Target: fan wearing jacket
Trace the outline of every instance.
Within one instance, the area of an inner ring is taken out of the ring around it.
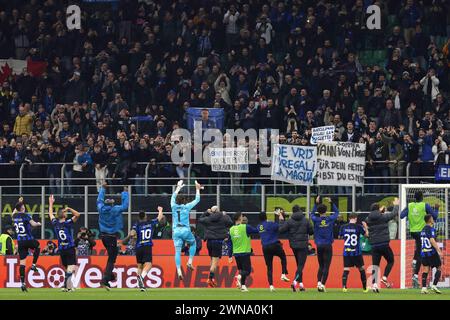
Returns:
[[[394,264],[394,255],[392,250],[389,245],[390,239],[389,228],[388,223],[398,215],[399,211],[399,199],[395,198],[393,202],[393,208],[392,212],[387,213],[384,206],[380,207],[379,203],[372,204],[370,212],[365,222],[367,225],[369,232],[369,241],[372,248],[372,262],[373,266],[372,275],[372,288],[373,292],[379,293],[379,289],[377,284],[378,272],[382,256],[387,262],[381,282],[387,287],[391,287],[387,279],[391,271]]]
[[[231,218],[224,212],[222,213],[217,206],[214,206],[210,209],[209,209],[199,218],[198,223],[204,226],[204,237],[207,242],[208,253],[211,259],[209,278],[208,277],[207,283],[209,287],[217,287],[217,284],[215,280],[215,272],[219,261],[222,256],[222,247],[224,239],[228,237],[228,230],[233,224]]]
[[[299,206],[295,205],[292,210],[292,216],[286,221],[283,214],[279,215],[280,224],[279,229],[279,234],[287,232],[290,246],[296,259],[297,267],[297,272],[291,287],[294,292],[301,291],[305,291],[305,289],[302,280],[303,270],[308,253],[308,244],[309,236],[313,234],[314,231],[309,219],[305,217],[305,215]]]

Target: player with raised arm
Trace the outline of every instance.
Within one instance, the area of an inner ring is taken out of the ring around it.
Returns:
[[[436,231],[434,227],[434,220],[433,215],[427,214],[424,219],[426,224],[420,234],[421,238],[421,252],[423,268],[422,279],[422,287],[421,294],[428,294],[427,286],[427,282],[428,274],[434,268],[436,268],[433,283],[431,287],[431,290],[438,294],[441,294],[441,292],[437,287],[437,283],[439,282],[441,275],[441,258],[443,254],[436,240]]]
[[[258,230],[250,225],[244,223],[244,216],[240,211],[234,214],[233,218],[235,225],[230,228],[230,237],[231,241],[232,253],[235,258],[237,266],[239,273],[236,277],[236,283],[238,288],[243,292],[248,292],[246,285],[246,281],[247,277],[251,274],[251,257],[252,251],[250,234],[258,234]]]
[[[401,219],[407,218],[409,222],[409,229],[411,237],[415,240],[415,248],[413,262],[413,284],[415,288],[419,288],[419,280],[418,275],[420,270],[421,264],[421,233],[426,224],[424,219],[427,214],[432,215],[434,220],[438,219],[438,214],[439,204],[436,204],[434,209],[429,204],[424,202],[423,199],[423,191],[416,191],[414,195],[414,201],[409,203],[407,207],[402,210],[400,216]]]
[[[287,277],[287,262],[286,255],[283,249],[282,243],[278,240],[279,224],[271,221],[267,221],[267,215],[264,211],[259,214],[260,223],[257,227],[261,240],[264,258],[267,269],[267,274],[269,285],[269,290],[273,292],[275,289],[273,285],[273,259],[275,255],[280,258],[282,270],[281,280],[287,282],[290,280]],[[278,208],[275,212],[276,216],[280,214],[280,211]]]
[[[295,258],[297,266],[296,274],[291,287],[294,292],[301,291],[305,291],[303,283],[303,270],[308,254],[308,244],[309,236],[313,234],[313,229],[310,221],[305,215],[298,205],[294,205],[292,209],[292,216],[286,221],[283,212],[279,213],[280,224],[279,229],[279,233],[287,232],[288,234],[289,243]]]
[[[364,293],[368,293],[366,272],[364,266],[364,262],[361,250],[360,236],[363,235],[368,238],[367,226],[364,222],[363,226],[356,224],[357,220],[357,214],[352,212],[349,216],[349,223],[340,227],[339,238],[344,239],[344,247],[343,251],[344,263],[344,269],[342,277],[343,293],[347,292],[347,281],[350,270],[350,268],[355,267],[359,270]]]
[[[207,281],[208,287],[217,287],[217,284],[215,280],[215,272],[220,259],[222,256],[222,248],[225,240],[228,236],[228,232],[233,223],[230,217],[224,212],[220,212],[218,206],[214,206],[209,209],[198,219],[198,223],[204,226],[204,238],[207,242],[208,253],[211,259],[209,276]]]
[[[54,198],[52,194],[49,198],[49,216],[58,241],[58,250],[61,260],[61,262],[65,270],[65,277],[63,291],[72,291],[74,288],[68,288],[69,279],[71,278],[77,263],[75,245],[73,237],[73,224],[81,217],[79,212],[69,207],[63,208],[65,209],[60,208],[55,216],[53,212]],[[67,214],[68,210],[72,213],[72,217],[68,219]]]
[[[139,221],[133,225],[131,230],[129,236],[137,236],[136,246],[135,244],[136,252],[137,270],[137,274],[138,283],[140,291],[146,291],[144,279],[152,266],[152,246],[153,248],[152,236],[154,228],[164,217],[163,212],[163,208],[160,206],[158,206],[158,217],[149,221],[147,215],[144,210],[139,212]]]
[[[174,242],[175,250],[175,260],[178,277],[181,281],[183,278],[181,267],[181,251],[185,242],[189,245],[189,257],[187,265],[187,270],[193,270],[193,258],[196,252],[196,240],[190,229],[190,224],[189,220],[190,212],[200,201],[200,191],[202,187],[197,181],[195,181],[196,191],[196,195],[193,201],[188,203],[186,197],[178,194],[185,185],[181,179],[177,184],[175,191],[171,196],[172,224],[173,231],[172,238]]]
[[[388,223],[398,215],[400,202],[398,198],[395,198],[393,202],[393,208],[392,212],[386,213],[386,209],[383,205],[382,207],[377,203],[372,204],[370,213],[366,220],[369,233],[369,242],[372,248],[372,263],[373,267],[372,274],[372,291],[379,294],[379,290],[377,282],[378,278],[378,272],[380,268],[380,263],[382,256],[386,261],[386,265],[381,281],[385,286],[389,288],[390,284],[388,281],[388,277],[394,264],[394,255],[392,250],[389,245],[390,241],[390,236]]]
[[[17,237],[19,258],[20,258],[20,268],[19,268],[21,284],[21,290],[24,292],[28,292],[25,281],[25,276],[26,258],[27,258],[29,249],[33,249],[33,260],[31,268],[34,272],[38,272],[36,265],[40,252],[40,243],[32,236],[32,228],[41,226],[41,222],[35,222],[30,215],[25,212],[25,207],[22,196],[12,212],[12,218]]]
[[[319,264],[319,267],[317,275],[317,288],[319,292],[325,292],[326,290],[325,286],[328,276],[333,254],[333,249],[332,245],[334,240],[333,231],[334,224],[339,215],[339,211],[336,205],[332,202],[331,198],[325,198],[332,205],[333,213],[329,216],[326,215],[327,211],[327,207],[322,203],[319,195],[311,212],[310,217],[314,225],[314,238],[317,248],[317,256]]]
[[[114,205],[114,199],[105,199],[105,191],[106,183],[100,189],[97,200],[97,209],[99,213],[99,223],[100,235],[103,244],[107,250],[108,258],[103,278],[100,285],[109,291],[110,289],[110,281],[114,281],[115,278],[113,274],[114,265],[116,261],[118,253],[117,241],[118,235],[117,237],[118,232],[122,230],[123,226],[123,220],[122,213],[128,209],[129,203],[129,195],[127,191],[127,186],[121,194],[121,205]]]

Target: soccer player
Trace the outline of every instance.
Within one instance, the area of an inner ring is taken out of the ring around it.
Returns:
[[[355,267],[359,269],[359,270],[364,293],[368,292],[367,285],[367,281],[366,274],[364,266],[364,262],[361,250],[360,237],[361,235],[368,236],[367,228],[355,223],[357,223],[357,214],[352,212],[349,216],[349,223],[342,226],[339,233],[339,237],[344,240],[344,247],[343,251],[344,263],[344,269],[342,278],[343,292],[347,292],[347,281],[350,268]]]
[[[299,206],[295,205],[292,210],[292,215],[286,222],[284,215],[280,213],[279,216],[280,223],[279,230],[280,233],[288,232],[289,243],[295,257],[297,266],[296,274],[291,287],[294,292],[301,291],[305,291],[305,289],[302,280],[303,270],[308,254],[308,244],[309,236],[313,234],[313,229],[309,220],[307,219]]]
[[[112,272],[115,264],[118,253],[117,238],[117,234],[123,227],[123,222],[122,213],[128,209],[129,201],[129,195],[125,188],[121,195],[121,205],[114,205],[114,199],[105,199],[105,183],[100,189],[97,200],[97,207],[99,214],[99,222],[100,236],[108,254],[108,259],[103,278],[101,284],[106,290],[110,291],[110,281],[114,281],[115,278]]]
[[[21,284],[21,290],[24,292],[28,292],[25,281],[25,276],[26,258],[27,258],[29,249],[33,249],[33,259],[31,268],[34,272],[38,272],[36,265],[40,252],[40,243],[32,236],[32,227],[41,227],[41,222],[35,222],[30,215],[25,212],[25,206],[23,202],[23,198],[21,197],[15,207],[12,214],[13,225],[14,225],[17,237],[18,250],[20,261],[20,268],[19,268]]]
[[[200,193],[201,185],[195,180],[196,194],[194,201],[188,203],[186,198],[178,194],[184,186],[182,179],[177,184],[175,191],[171,196],[172,222],[173,233],[172,236],[175,248],[175,260],[178,277],[181,281],[183,278],[181,267],[181,252],[185,241],[189,246],[189,257],[187,265],[187,270],[193,270],[193,258],[196,252],[196,240],[191,231],[189,219],[190,211],[200,202]]]
[[[72,291],[74,288],[68,288],[69,279],[71,278],[77,263],[75,245],[73,237],[73,224],[80,218],[80,212],[68,207],[64,209],[60,208],[55,216],[53,212],[54,198],[52,194],[49,198],[49,216],[58,241],[58,250],[62,264],[65,270],[65,277],[63,291]],[[72,217],[67,220],[67,214],[68,210],[72,213]]]
[[[243,214],[239,212],[235,213],[233,218],[235,225],[230,228],[230,235],[232,251],[233,255],[235,258],[237,266],[239,273],[236,277],[236,283],[238,288],[243,292],[248,292],[246,285],[246,281],[247,277],[251,274],[251,255],[252,251],[250,234],[257,234],[258,230],[250,225],[243,223]]]
[[[441,295],[441,291],[437,287],[437,283],[439,282],[441,275],[441,262],[442,252],[439,247],[436,241],[436,231],[433,227],[434,221],[433,215],[427,214],[423,220],[427,223],[420,234],[421,238],[421,249],[422,263],[424,267],[422,275],[422,287],[421,294],[428,294],[427,286],[427,282],[428,274],[434,267],[436,270],[431,290]]]
[[[275,291],[273,284],[273,260],[274,256],[280,257],[282,269],[281,280],[287,282],[290,280],[287,277],[287,262],[286,255],[284,251],[281,243],[278,238],[278,233],[279,227],[278,223],[267,221],[267,216],[265,212],[261,212],[259,215],[260,224],[256,227],[260,235],[263,252],[265,261],[267,268],[267,274],[269,285],[270,291]],[[279,214],[279,211],[277,210],[276,214]]]
[[[209,209],[199,218],[198,223],[204,225],[204,238],[207,242],[208,253],[211,259],[210,270],[209,277],[207,283],[209,287],[217,287],[217,284],[215,280],[215,272],[219,261],[222,256],[222,248],[224,241],[228,236],[228,230],[233,224],[232,219],[223,212],[222,214],[217,206],[214,206],[210,209]]]
[[[415,240],[415,248],[413,262],[413,284],[415,288],[419,288],[419,282],[418,275],[420,270],[421,264],[421,232],[425,226],[425,221],[424,219],[426,214],[431,214],[435,221],[438,217],[438,211],[440,205],[436,204],[434,209],[427,203],[423,201],[423,191],[416,191],[414,197],[414,201],[409,203],[407,207],[403,209],[400,215],[400,219],[407,218],[409,222],[409,229],[411,237]]]
[[[129,235],[133,237],[136,236],[137,238],[135,247],[136,249],[137,273],[138,284],[141,291],[146,291],[144,281],[145,278],[152,266],[152,249],[153,245],[152,238],[153,231],[155,227],[164,217],[163,212],[163,208],[159,206],[158,209],[158,217],[149,221],[145,212],[146,211],[139,211],[139,221],[133,225]]]
[[[372,262],[373,266],[372,277],[372,291],[379,294],[379,289],[377,283],[379,266],[380,266],[381,257],[384,257],[387,263],[381,281],[386,287],[390,287],[387,277],[388,277],[394,264],[394,255],[392,250],[389,245],[390,237],[388,223],[398,215],[399,207],[399,199],[395,198],[393,202],[394,207],[392,212],[386,214],[386,207],[380,207],[379,203],[374,203],[371,207],[371,211],[366,220],[368,226],[369,238],[369,242],[372,248]]]
[[[339,215],[339,211],[336,205],[332,202],[330,198],[325,198],[332,204],[333,212],[330,216],[326,216],[327,208],[321,201],[320,196],[318,196],[314,206],[310,215],[314,225],[314,238],[317,248],[317,256],[319,264],[319,267],[317,275],[317,288],[319,292],[324,292],[326,291],[325,287],[333,254],[332,244],[334,240],[333,229],[334,224]],[[315,215],[317,211],[318,215]]]

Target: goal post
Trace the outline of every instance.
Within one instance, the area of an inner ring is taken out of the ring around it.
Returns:
[[[439,286],[450,287],[450,279],[448,279],[450,272],[450,266],[446,266],[446,259],[448,236],[448,223],[449,201],[449,194],[450,184],[402,184],[399,191],[400,205],[399,214],[414,200],[414,196],[417,191],[423,191],[423,201],[433,207],[437,204],[439,204],[438,218],[435,222],[435,227],[437,235],[437,242],[443,251],[442,272],[442,278]],[[413,265],[415,244],[410,234],[408,221],[399,217],[400,255],[400,289],[412,288],[413,284],[412,282],[413,272]],[[419,282],[422,280],[419,275]]]

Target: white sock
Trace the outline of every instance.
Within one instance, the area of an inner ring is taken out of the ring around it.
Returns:
[[[414,278],[418,278],[418,275],[416,274],[413,275]]]
[[[298,283],[295,279],[293,282],[294,286],[297,286]]]
[[[193,261],[192,260],[194,259],[190,258],[188,260],[188,264],[192,264]]]
[[[322,286],[321,280],[320,282],[319,280],[317,286],[320,287]]]
[[[300,282],[300,287],[303,288],[304,287],[302,282]]]
[[[141,277],[144,278],[146,277],[148,271],[144,271],[141,273]]]
[[[180,276],[182,273],[181,268],[179,268],[181,267],[177,268],[177,272]]]

